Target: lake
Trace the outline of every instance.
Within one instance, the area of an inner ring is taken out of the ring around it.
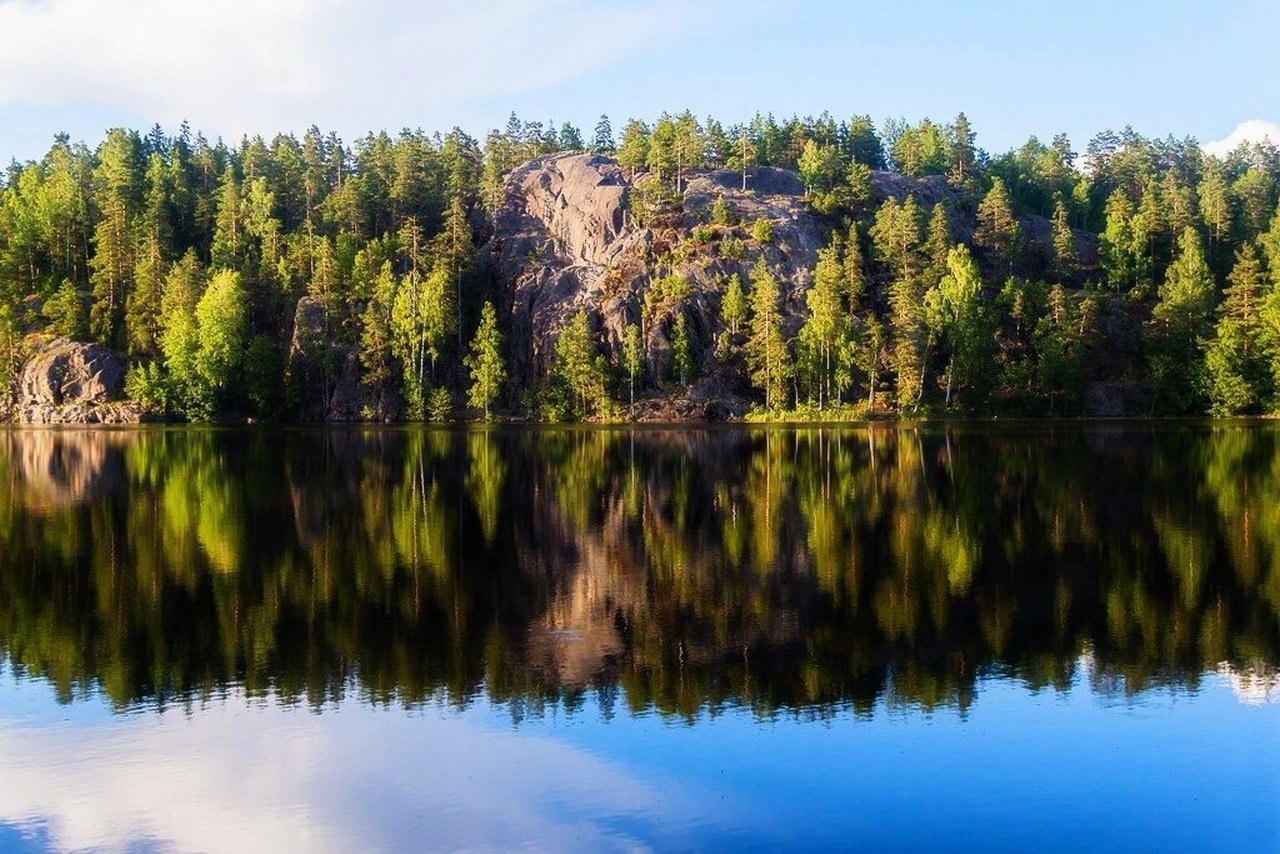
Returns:
[[[0,429],[0,849],[358,850],[489,849],[611,850],[808,849],[1280,850],[1280,423],[1203,421],[889,425],[811,428],[196,429]]]

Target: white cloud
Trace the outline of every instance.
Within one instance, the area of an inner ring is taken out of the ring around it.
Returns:
[[[1280,146],[1280,124],[1257,119],[1242,122],[1229,134],[1223,139],[1205,143],[1201,146],[1205,153],[1219,157],[1228,155],[1243,143],[1254,143],[1267,141]]]
[[[352,704],[319,715],[235,696],[186,716],[178,711],[113,719],[89,725],[32,725],[0,719],[0,822],[23,828],[43,827],[56,849],[124,850],[149,841],[179,850],[224,851],[479,849],[511,848],[536,843],[555,850],[633,847],[635,840],[620,837],[615,821],[629,816],[656,835],[668,830],[659,821],[683,822],[711,809],[708,796],[700,799],[683,784],[654,774],[641,779],[634,771],[555,738],[476,723],[453,711],[428,709],[419,715]]]
[[[169,123],[189,118],[194,126],[231,137],[247,132],[269,132],[317,123],[348,132],[405,126],[447,127],[476,100],[528,93],[569,81],[623,60],[654,43],[656,35],[678,33],[696,11],[674,0],[633,0],[603,3],[586,0],[516,0],[421,2],[406,0],[361,3],[351,0],[115,0],[0,0],[0,27],[6,47],[0,53],[0,105],[107,107]]]

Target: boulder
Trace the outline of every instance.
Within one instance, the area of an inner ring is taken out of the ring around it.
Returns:
[[[45,347],[28,361],[22,371],[19,383],[18,407],[49,405],[62,406],[78,404],[91,405],[104,403],[119,396],[123,389],[124,372],[120,359],[111,351],[97,344],[58,339]]]

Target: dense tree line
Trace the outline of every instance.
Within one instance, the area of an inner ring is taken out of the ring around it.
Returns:
[[[680,311],[669,311],[677,384],[688,384],[715,365],[741,368],[765,409],[847,410],[856,403],[902,411],[1078,413],[1087,383],[1103,378],[1142,389],[1153,412],[1259,413],[1280,410],[1280,151],[1269,145],[1243,146],[1226,158],[1207,157],[1194,141],[1102,133],[1078,156],[1064,135],[994,156],[982,151],[964,114],[950,123],[758,117],[734,126],[684,113],[614,126],[603,116],[589,139],[573,125],[512,120],[480,142],[463,132],[370,134],[350,145],[317,129],[230,145],[190,132],[110,130],[95,150],[59,134],[43,159],[10,165],[0,186],[0,381],[8,382],[41,333],[97,340],[129,356],[129,394],[155,408],[197,420],[228,411],[268,417],[297,417],[306,382],[296,365],[308,362],[327,389],[342,370],[338,352],[355,352],[368,400],[396,400],[406,418],[448,418],[465,404],[478,413],[522,405],[503,393],[502,301],[474,261],[502,200],[503,175],[530,157],[564,150],[609,153],[628,174],[650,173],[632,204],[638,222],[677,205],[690,170],[713,168],[740,171],[744,188],[759,165],[796,170],[829,236],[804,299],[806,320],[801,330],[786,327],[779,286],[767,265],[755,265],[748,281],[726,282],[721,300],[724,330],[713,354],[698,352]],[[562,417],[615,412],[652,386],[639,345],[603,352],[586,317],[570,326],[546,382],[550,402],[539,411]],[[920,192],[876,197],[871,184],[876,170],[892,170]],[[733,241],[769,244],[769,222],[742,225]],[[721,205],[704,228],[729,234],[735,226]],[[656,278],[651,284],[679,303],[681,285]]]

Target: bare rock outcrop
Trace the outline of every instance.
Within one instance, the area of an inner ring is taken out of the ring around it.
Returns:
[[[726,375],[714,366],[715,339],[721,333],[720,303],[729,275],[738,274],[745,284],[751,267],[762,256],[782,287],[787,325],[799,327],[803,292],[823,241],[820,225],[803,202],[803,188],[794,173],[768,168],[752,169],[744,192],[740,172],[690,171],[678,197],[657,209],[646,209],[645,190],[648,174],[633,180],[610,158],[584,154],[558,154],[532,160],[509,174],[493,237],[482,251],[510,313],[509,374],[513,392],[534,388],[550,366],[557,337],[578,309],[586,308],[603,346],[617,356],[628,322],[642,327],[650,381],[663,396],[675,393],[670,338],[677,317],[683,314],[694,352],[702,356],[699,373],[712,379]],[[736,397],[733,387],[707,389],[705,381],[695,397],[682,390],[681,417],[714,417],[716,400]],[[672,275],[684,281],[684,292],[669,298],[649,298],[655,282]],[[763,246],[750,238],[750,226],[761,218],[773,225],[773,239]],[[723,198],[732,223],[709,229],[710,208]],[[672,407],[647,406],[656,418],[672,415]]]
[[[48,345],[27,362],[21,374],[19,389],[19,405],[41,405],[101,404],[119,396],[123,389],[123,368],[118,357],[108,349],[97,344],[77,342],[66,339],[57,339]]]
[[[12,410],[13,421],[32,424],[132,424],[147,420],[148,414],[137,404],[119,399],[123,391],[124,370],[120,358],[110,350],[97,344],[57,339],[42,348],[26,363],[19,377],[16,398]]]

